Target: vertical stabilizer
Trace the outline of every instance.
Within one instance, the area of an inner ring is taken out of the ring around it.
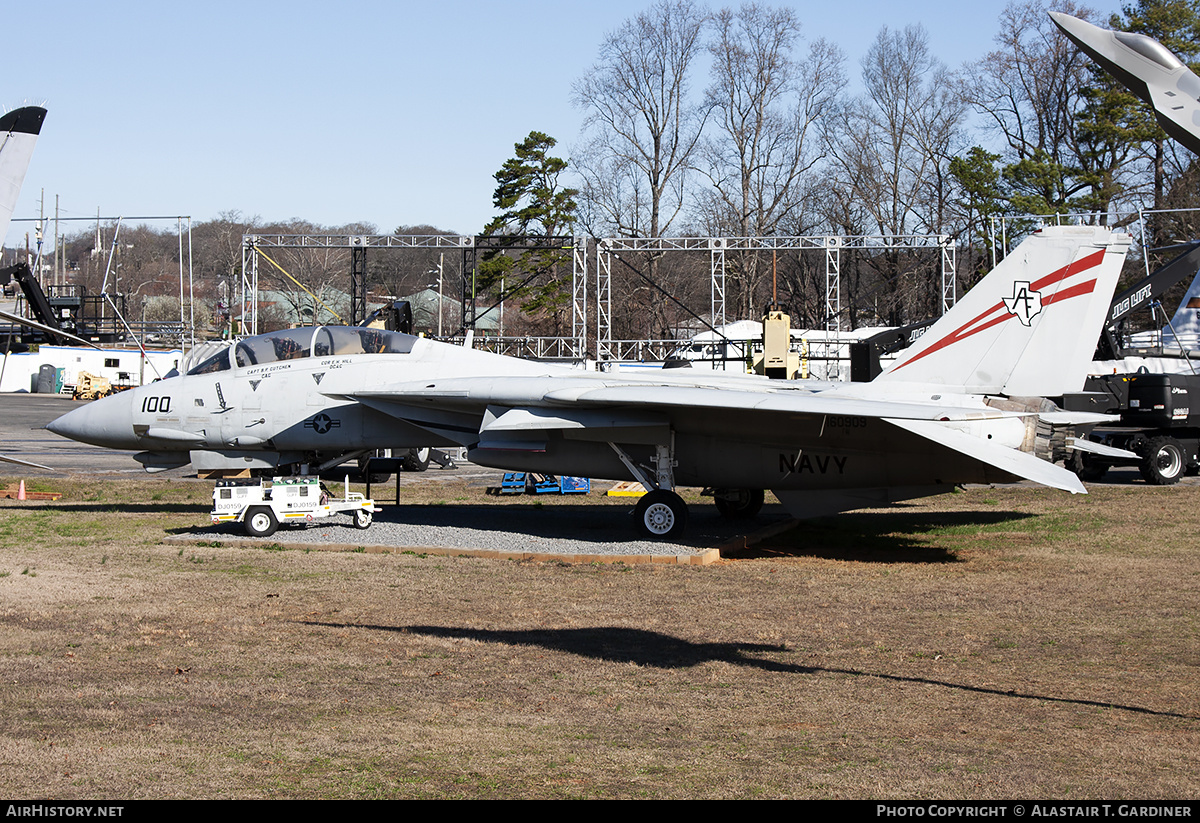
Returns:
[[[1056,396],[1082,388],[1130,241],[1129,236],[1102,227],[1080,226],[1053,226],[1039,230],[1024,241],[937,322],[876,380],[941,385],[948,390],[1014,396]]]
[[[0,117],[0,243],[2,243],[7,231],[36,141],[46,114],[46,109],[34,105],[13,110]]]

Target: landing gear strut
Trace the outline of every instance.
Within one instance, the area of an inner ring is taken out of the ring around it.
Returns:
[[[671,432],[669,445],[655,444],[655,454],[649,459],[654,465],[653,477],[647,467],[635,464],[626,452],[617,444],[610,442],[610,446],[635,478],[649,491],[638,503],[634,511],[637,529],[645,536],[656,539],[677,538],[686,528],[688,510],[685,502],[674,490],[673,468],[676,464],[674,457],[674,436]]]

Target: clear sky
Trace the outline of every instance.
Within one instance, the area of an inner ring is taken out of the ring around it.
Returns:
[[[198,222],[232,210],[269,221],[300,217],[326,226],[365,220],[387,233],[400,225],[424,223],[463,233],[477,233],[492,216],[493,175],[531,129],[549,133],[567,158],[579,136],[583,113],[571,106],[571,84],[592,66],[604,35],[652,4],[645,0],[506,0],[286,2],[73,2],[20,0],[3,11],[7,50],[0,104],[5,110],[33,102],[49,109],[14,218],[35,217],[43,189],[49,217],[57,194],[63,216],[189,215]],[[845,50],[851,74],[882,26],[925,25],[935,54],[954,68],[991,50],[1001,2],[964,3],[959,0],[848,0],[841,2],[794,2],[808,38],[825,37]],[[15,245],[32,226],[14,221],[5,243]]]

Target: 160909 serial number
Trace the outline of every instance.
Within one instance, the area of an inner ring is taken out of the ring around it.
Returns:
[[[828,416],[826,419],[826,426],[840,428],[865,428],[868,424],[868,418],[847,416]]]

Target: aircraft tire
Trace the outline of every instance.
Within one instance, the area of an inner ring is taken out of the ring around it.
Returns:
[[[1142,476],[1148,483],[1155,485],[1174,485],[1184,476],[1188,459],[1185,450],[1180,442],[1173,438],[1164,436],[1150,439],[1138,467]]]
[[[403,468],[408,471],[423,472],[427,470],[430,462],[430,447],[410,449],[403,462]]]
[[[1104,477],[1108,470],[1109,466],[1099,461],[1092,455],[1076,450],[1068,460],[1068,466],[1082,482],[1098,482]]]
[[[374,472],[368,473],[369,461],[366,456],[358,458],[358,472],[359,476],[363,482],[368,482],[372,484],[380,484],[387,483],[391,478],[391,474],[383,472]],[[385,454],[382,450],[376,453],[377,457]]]
[[[757,515],[764,504],[765,498],[764,491],[759,489],[717,489],[714,495],[714,500],[719,513],[729,519],[750,519]]]
[[[654,539],[664,539],[678,537],[686,529],[687,517],[687,505],[679,495],[671,491],[660,489],[649,492],[640,499],[635,510],[635,515],[637,528],[644,536]]]
[[[258,537],[264,537],[272,535],[278,529],[278,521],[272,510],[268,507],[253,507],[247,513],[244,520],[245,529],[248,535]]]

